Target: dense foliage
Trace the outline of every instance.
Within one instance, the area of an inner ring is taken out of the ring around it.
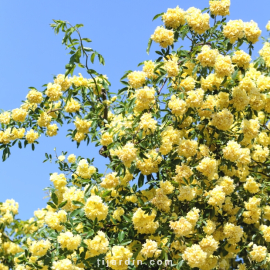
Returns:
[[[108,78],[89,67],[96,57],[102,65],[105,61],[101,54],[86,46],[92,40],[82,37],[79,30],[83,25],[72,26],[69,22],[57,20],[51,25],[55,32],[64,34],[63,43],[70,51],[70,61],[66,66],[66,72],[57,76],[40,91],[31,87],[26,100],[19,108],[1,113],[0,147],[3,151],[3,161],[9,157],[11,147],[17,144],[21,148],[31,144],[33,151],[42,133],[50,137],[57,135],[58,127],[66,123],[74,123],[74,129],[70,129],[67,135],[79,145],[83,141],[96,144],[100,153],[108,162],[108,174],[101,174],[91,158],[85,158],[64,152],[59,157],[46,153],[46,160],[54,160],[59,168],[59,173],[51,173],[50,199],[46,208],[36,211],[30,220],[22,221],[15,218],[19,205],[10,199],[0,205],[0,270],[50,269],[59,270],[103,269],[108,268],[124,270],[129,269],[270,269],[270,211],[269,200],[270,184],[269,180],[270,164],[269,154],[270,136],[270,95],[270,44],[266,38],[259,57],[251,63],[253,44],[260,39],[261,31],[255,22],[226,21],[230,6],[230,0],[210,1],[210,7],[201,11],[193,7],[185,11],[178,7],[157,15],[154,19],[161,17],[164,25],[157,28],[148,43],[148,53],[153,40],[160,45],[156,60],[140,63],[142,71],[127,71],[121,79],[125,87],[119,90],[117,96],[111,96]],[[72,75],[77,66],[86,70],[89,77]],[[190,39],[190,47],[187,51],[180,45],[183,39]]]

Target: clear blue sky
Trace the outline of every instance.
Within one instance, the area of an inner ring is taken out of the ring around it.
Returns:
[[[55,36],[49,25],[53,19],[67,20],[74,24],[82,22],[85,26],[82,31],[82,35],[93,40],[90,46],[100,52],[105,58],[106,63],[105,67],[95,66],[99,72],[107,75],[112,83],[111,91],[116,92],[121,86],[119,80],[126,70],[139,70],[136,65],[144,60],[155,59],[154,51],[158,46],[152,46],[150,56],[146,54],[147,41],[157,26],[161,24],[160,20],[152,21],[153,16],[170,8],[174,8],[178,5],[185,10],[192,6],[199,8],[208,7],[208,0],[175,1],[131,0],[100,1],[84,0],[71,1],[55,0],[26,1],[2,0],[0,4],[0,23],[1,47],[0,51],[1,67],[0,77],[1,91],[0,108],[7,110],[19,107],[28,92],[28,87],[33,86],[39,89],[44,84],[52,81],[53,75],[65,72],[64,67],[69,58],[64,48],[61,44],[61,35]],[[43,199],[46,195],[42,189],[50,185],[49,172],[58,172],[55,164],[43,163],[45,152],[52,153],[55,146],[58,152],[65,151],[86,157],[96,157],[95,166],[104,172],[106,160],[98,155],[98,150],[92,145],[87,147],[84,143],[79,149],[65,136],[67,127],[64,127],[57,137],[51,138],[42,137],[34,153],[30,148],[20,150],[15,146],[9,159],[0,165],[0,202],[10,197],[19,202],[20,219],[28,219],[33,215],[33,211],[39,208],[45,207],[47,199]],[[233,20],[238,19],[245,21],[255,20],[263,31],[263,35],[266,35],[265,25],[270,18],[269,12],[270,0],[259,0],[255,5],[253,0],[231,0],[231,14],[229,18]],[[257,52],[261,47],[261,43],[255,45]],[[79,68],[75,73],[81,72]]]

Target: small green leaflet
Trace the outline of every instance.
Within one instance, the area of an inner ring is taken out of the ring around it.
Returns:
[[[152,21],[156,20],[158,18],[164,14],[164,12],[156,15],[155,15]]]

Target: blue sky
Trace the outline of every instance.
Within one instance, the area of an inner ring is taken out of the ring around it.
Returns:
[[[49,25],[53,19],[69,20],[72,24],[81,23],[85,25],[82,31],[82,35],[94,41],[89,45],[104,56],[106,63],[105,67],[98,65],[93,66],[100,72],[107,75],[112,84],[111,91],[114,92],[123,87],[118,81],[126,70],[139,70],[136,65],[145,60],[156,59],[154,52],[158,45],[152,46],[150,55],[146,54],[147,41],[157,26],[161,24],[160,20],[152,21],[153,16],[170,8],[174,8],[178,5],[185,10],[192,6],[199,8],[208,7],[208,0],[170,1],[159,1],[143,0],[129,1],[125,0],[105,1],[79,0],[75,1],[65,0],[27,1],[1,0],[0,5],[0,29],[1,41],[0,57],[2,66],[0,75],[1,91],[0,108],[7,110],[18,108],[28,92],[28,87],[33,86],[41,90],[42,85],[52,81],[53,75],[65,72],[64,67],[69,58],[65,49],[61,44],[62,35],[55,36]],[[95,165],[103,173],[107,160],[98,155],[98,151],[93,145],[87,146],[83,143],[78,150],[75,144],[65,137],[67,127],[63,127],[58,136],[51,138],[42,137],[34,153],[30,148],[19,150],[16,145],[12,150],[12,156],[5,162],[0,164],[0,201],[12,198],[19,202],[20,219],[28,219],[33,215],[33,211],[46,205],[45,193],[42,189],[50,184],[49,173],[58,172],[55,164],[43,163],[45,152],[52,153],[55,146],[58,152],[65,151],[86,157],[96,157]],[[245,21],[255,20],[263,31],[263,35],[266,35],[265,25],[270,18],[269,11],[269,0],[263,0],[257,1],[255,6],[253,0],[232,0],[230,20],[241,19]],[[257,52],[261,47],[260,42],[255,47]],[[82,71],[78,68],[74,74]]]

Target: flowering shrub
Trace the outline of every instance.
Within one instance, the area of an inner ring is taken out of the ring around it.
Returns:
[[[157,60],[143,62],[141,70],[126,72],[120,81],[126,86],[115,96],[111,96],[108,78],[89,67],[96,55],[102,65],[105,59],[98,52],[85,46],[89,39],[81,37],[79,30],[82,25],[71,26],[68,22],[57,20],[51,25],[56,33],[64,32],[63,44],[71,50],[71,57],[65,73],[57,76],[40,91],[32,87],[20,108],[0,113],[0,147],[3,151],[3,161],[9,157],[11,147],[17,144],[21,148],[31,144],[34,150],[40,136],[57,136],[58,127],[65,122],[75,124],[66,134],[79,145],[81,141],[94,142],[100,149],[99,153],[109,161],[107,174],[101,174],[91,159],[64,152],[55,159],[61,172],[51,174],[50,198],[47,207],[36,211],[30,220],[22,221],[15,218],[18,213],[18,203],[10,199],[0,204],[0,269],[30,270],[35,269],[71,270],[94,269],[184,269],[270,269],[270,228],[269,183],[270,161],[269,156],[270,134],[270,40],[266,38],[259,57],[252,61],[253,44],[258,41],[261,31],[255,22],[227,21],[225,16],[229,15],[230,0],[210,1],[210,7],[202,10],[193,7],[185,11],[178,7],[156,16],[161,18],[165,25],[157,27],[148,44],[148,52],[153,40],[161,46]],[[89,77],[73,75],[76,65],[86,69]],[[189,49],[175,48],[178,42],[187,38],[191,42]],[[152,259],[161,261],[161,264],[151,264]],[[240,48],[247,43],[248,52]],[[54,159],[49,153],[45,161]],[[129,184],[135,178],[135,184]]]

